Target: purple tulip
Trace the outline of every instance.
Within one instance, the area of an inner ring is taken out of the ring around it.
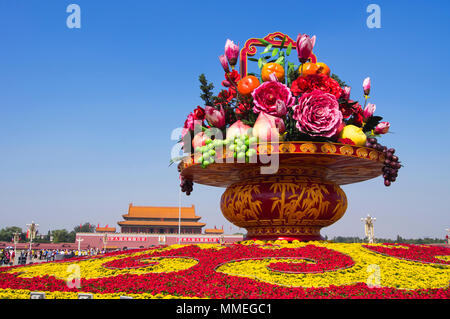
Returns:
[[[315,44],[316,36],[311,37],[311,39],[308,35],[304,34],[299,34],[297,37],[296,44],[297,52],[299,60],[301,63],[305,63],[309,58],[312,52],[313,48]]]
[[[390,123],[388,122],[380,122],[375,128],[374,133],[378,135],[381,134],[385,134],[389,131],[390,125]]]
[[[371,86],[371,82],[370,77],[368,77],[363,81],[363,85],[364,95],[368,96],[370,93]]]
[[[205,106],[205,111],[206,115],[205,116],[207,121],[213,126],[219,128],[221,128],[225,126],[225,112],[221,106],[220,110],[210,106]]]
[[[368,103],[366,107],[365,107],[363,111],[363,115],[364,119],[367,119],[371,117],[374,113],[376,109],[376,105],[374,104]]]
[[[219,58],[221,64],[225,72],[230,72],[229,68],[228,61],[225,55],[220,55]]]
[[[225,54],[228,61],[233,68],[235,64],[236,65],[239,54],[239,46],[235,44],[234,43],[234,42],[229,39],[227,39],[225,46]]]

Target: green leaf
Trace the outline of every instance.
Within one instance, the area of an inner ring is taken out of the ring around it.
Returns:
[[[292,43],[289,43],[289,44],[286,50],[286,55],[289,56],[291,52],[292,48]]]
[[[268,45],[271,44],[267,41],[263,39],[258,39],[261,43],[265,45]]]
[[[280,48],[283,48],[284,45],[286,40],[286,36],[284,36],[280,45]]]
[[[283,56],[281,56],[274,62],[280,64],[283,66],[285,62],[285,57]]]
[[[271,56],[273,57],[277,55],[279,51],[279,48],[275,48],[272,52],[272,55]]]
[[[258,63],[258,67],[261,69],[263,65],[263,59],[261,58],[259,58]]]
[[[256,62],[259,60],[256,58],[248,57],[248,60]]]
[[[263,54],[268,52],[273,46],[274,45],[270,44],[268,45],[267,45],[262,53]]]

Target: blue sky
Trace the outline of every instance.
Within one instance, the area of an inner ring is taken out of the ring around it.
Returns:
[[[179,192],[176,166],[168,166],[173,143],[170,137],[172,130],[182,125],[187,114],[203,101],[199,97],[198,75],[202,73],[219,88],[224,74],[218,61],[227,37],[243,45],[246,39],[280,31],[295,38],[298,33],[317,35],[315,54],[352,87],[352,98],[362,100],[362,80],[369,75],[372,80],[371,102],[377,104],[377,113],[391,123],[392,134],[385,135],[380,142],[396,149],[405,166],[400,171],[398,181],[388,188],[383,185],[382,178],[343,187],[349,200],[348,211],[341,220],[322,231],[322,235],[364,236],[361,219],[369,213],[377,217],[375,235],[382,237],[445,237],[445,229],[450,227],[450,211],[447,201],[450,188],[449,149],[449,61],[450,3],[446,1],[282,1],[235,2],[202,1],[124,1],[0,0],[0,228],[15,225],[23,228],[33,220],[40,224],[41,231],[64,228],[68,229],[85,222],[115,225],[132,201],[135,205],[177,205]],[[230,225],[220,213],[219,200],[223,189],[194,185],[194,193],[181,199],[184,206],[195,204],[199,215],[208,227],[223,226],[228,232]],[[73,2],[81,7],[81,29],[68,29],[66,7]],[[372,2],[381,7],[381,29],[368,29],[366,8]]]

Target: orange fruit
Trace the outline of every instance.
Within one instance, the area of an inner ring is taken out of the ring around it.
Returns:
[[[319,69],[319,66],[315,63],[310,62],[306,62],[306,63],[299,67],[299,74],[301,74],[303,76],[311,75],[313,74],[317,74]]]
[[[279,81],[283,80],[285,75],[285,71],[283,67],[280,64],[272,62],[273,63],[266,63],[263,67],[261,73],[261,77],[263,81],[269,81],[270,79],[270,74],[275,73],[276,76]]]
[[[319,62],[315,64],[318,66],[318,70],[317,73],[322,74],[329,76],[330,76],[330,69],[326,64],[322,62]]]
[[[246,76],[239,81],[237,87],[240,94],[245,96],[251,94],[252,91],[257,88],[260,84],[260,82],[258,78],[254,76],[250,75]]]

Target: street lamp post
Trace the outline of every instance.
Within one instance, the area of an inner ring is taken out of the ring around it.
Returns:
[[[365,218],[360,218],[362,219],[360,220],[365,222],[365,234],[368,239],[369,244],[370,243],[374,243],[374,224],[373,224],[376,220],[376,218],[374,218],[369,215]]]

